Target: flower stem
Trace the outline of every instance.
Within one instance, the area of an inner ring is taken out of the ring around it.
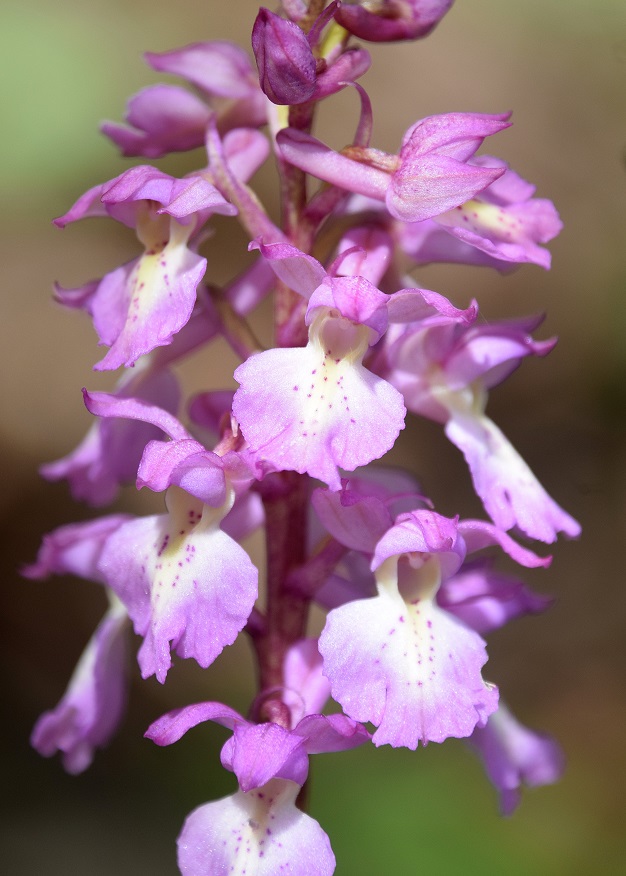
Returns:
[[[282,472],[269,475],[261,484],[261,493],[265,509],[267,557],[267,586],[266,623],[262,633],[253,639],[258,658],[260,697],[266,691],[275,691],[274,695],[268,696],[261,708],[264,719],[268,720],[270,714],[279,711],[274,701],[280,702],[283,685],[283,665],[287,648],[305,634],[310,600],[308,596],[298,592],[287,585],[290,572],[303,564],[305,557],[306,513],[309,477],[293,472]]]

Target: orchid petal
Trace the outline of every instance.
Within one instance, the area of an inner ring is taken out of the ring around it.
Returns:
[[[204,448],[199,442],[191,439],[167,442],[153,441],[146,445],[138,472],[137,483],[138,488],[146,486],[156,492],[164,491],[173,484],[210,506],[219,507],[225,503],[227,490],[223,463],[220,457]]]
[[[419,742],[440,742],[449,737],[469,737],[477,724],[484,724],[488,716],[497,707],[497,690],[483,683],[480,671],[486,660],[484,642],[478,635],[429,601],[408,605],[398,592],[379,590],[379,596],[369,600],[356,600],[330,612],[319,642],[325,669],[332,685],[332,695],[355,721],[372,721],[378,728],[373,737],[373,743],[416,748]]]
[[[183,876],[229,876],[233,873],[254,872],[255,876],[275,876],[280,873],[289,873],[295,876],[332,876],[335,869],[335,859],[327,836],[316,821],[296,808],[295,802],[300,786],[288,781],[275,779],[261,788],[245,793],[239,790],[235,795],[200,806],[188,816],[178,840],[178,864]]]
[[[81,773],[91,764],[95,749],[106,746],[121,722],[125,708],[127,687],[126,675],[128,618],[124,607],[116,600],[102,620],[80,658],[66,691],[56,708],[43,714],[38,720],[32,732],[31,743],[41,755],[48,757],[61,750],[65,769],[72,774]]]
[[[285,729],[277,724],[268,722],[257,725],[243,723],[235,726],[233,735],[223,747],[221,755],[222,764],[236,775],[242,790],[247,792],[264,785],[273,778],[286,779],[302,786],[306,780],[308,772],[308,758],[303,738]]]
[[[400,394],[384,381],[370,373],[358,362],[339,358],[321,349],[318,344],[310,344],[305,348],[271,350],[252,356],[235,371],[235,378],[241,385],[233,399],[233,411],[258,461],[276,468],[305,472],[326,482],[333,490],[340,487],[339,467],[350,471],[384,454],[393,444],[403,425],[405,411]]]
[[[133,264],[127,276],[123,300],[118,299],[119,312],[125,314],[124,323],[104,358],[94,367],[98,370],[114,370],[123,365],[130,367],[141,356],[157,347],[171,343],[174,335],[188,322],[196,301],[196,290],[206,270],[206,259],[200,257],[179,243],[174,235],[161,251],[145,254]],[[103,308],[110,310],[112,303],[101,284],[94,299],[94,322],[103,321]]]
[[[138,656],[143,677],[156,674],[158,681],[163,682],[171,665],[170,644],[182,658],[193,657],[204,669],[213,662],[226,645],[232,644],[248,619],[257,595],[258,572],[243,549],[219,528],[220,514],[173,485],[167,493],[170,516],[154,516],[132,521],[122,526],[108,541],[100,559],[100,568],[107,581],[125,604],[138,634],[145,637]]]
[[[469,742],[482,759],[488,776],[500,795],[500,807],[502,815],[510,815],[520,802],[522,785],[535,787],[553,783],[559,780],[564,770],[565,760],[562,750],[552,737],[530,730],[519,723],[502,703],[497,711],[491,715],[486,725],[475,730]]]
[[[547,494],[530,469],[494,423],[485,416],[478,417],[454,412],[445,427],[446,435],[463,453],[470,469],[476,493],[482,501],[488,514],[500,529],[508,530],[515,526],[530,537],[548,543],[554,542],[560,531],[573,538],[580,534],[580,525]]]

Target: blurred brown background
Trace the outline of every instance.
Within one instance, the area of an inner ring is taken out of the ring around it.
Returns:
[[[411,753],[382,750],[337,755],[314,765],[312,811],[331,836],[340,874],[498,874],[623,874],[626,693],[624,685],[626,412],[625,185],[626,8],[622,0],[459,0],[434,34],[422,43],[373,48],[374,65],[363,81],[375,106],[374,146],[394,152],[405,127],[424,115],[455,110],[499,112],[512,108],[515,125],[488,146],[557,203],[566,229],[552,245],[553,271],[527,266],[504,278],[479,269],[433,267],[419,273],[421,284],[445,293],[461,307],[474,295],[489,317],[548,311],[541,337],[558,334],[561,342],[547,360],[528,362],[491,397],[489,411],[555,498],[584,524],[581,542],[558,544],[552,569],[526,576],[535,587],[559,598],[545,617],[520,621],[491,637],[488,671],[522,721],[557,735],[566,749],[570,766],[561,785],[528,794],[512,820],[497,819],[494,794],[461,742]],[[2,265],[3,271],[1,460],[4,745],[0,869],[9,876],[175,874],[175,836],[189,809],[233,790],[232,777],[218,768],[223,732],[205,726],[171,749],[160,750],[140,737],[149,722],[169,708],[199,699],[222,699],[245,711],[251,690],[251,665],[245,642],[229,650],[207,674],[179,661],[163,687],[134,673],[129,715],[117,739],[81,778],[66,777],[56,759],[46,762],[29,749],[28,735],[38,713],[55,705],[103,608],[99,587],[72,579],[24,582],[16,569],[34,557],[43,532],[95,513],[72,503],[65,485],[48,485],[38,479],[36,467],[73,449],[89,425],[79,387],[109,388],[113,378],[90,372],[99,352],[87,317],[62,311],[50,302],[52,280],[71,287],[108,270],[137,253],[133,233],[104,220],[80,223],[61,233],[50,224],[89,186],[113,177],[129,165],[96,131],[99,120],[121,118],[128,95],[160,79],[141,62],[142,50],[161,51],[201,39],[230,38],[247,45],[256,7],[252,0],[155,2],[146,0],[4,0],[0,33],[2,53]],[[395,458],[416,470],[441,513],[479,513],[461,457],[431,424],[421,423],[402,434]],[[324,108],[321,130],[338,147],[348,140],[358,114],[355,94],[346,92]],[[219,357],[200,356],[184,370],[194,390],[231,381],[222,348]],[[208,250],[218,279],[228,277],[228,259],[242,240],[223,222]],[[160,506],[160,499],[127,491],[117,506],[144,513]],[[161,161],[162,168],[179,175],[199,164],[196,154]],[[258,180],[263,198],[272,199],[270,171]]]

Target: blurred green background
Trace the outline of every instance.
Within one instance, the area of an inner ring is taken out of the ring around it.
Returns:
[[[488,673],[522,721],[558,736],[568,755],[568,770],[560,785],[527,793],[518,814],[505,821],[497,816],[496,797],[473,756],[458,740],[419,751],[361,750],[314,760],[311,794],[312,812],[331,836],[340,874],[462,876],[531,873],[565,876],[624,873],[626,691],[624,683],[625,560],[626,194],[626,7],[623,0],[459,0],[432,36],[421,43],[373,48],[374,65],[362,82],[372,96],[375,115],[374,145],[394,152],[405,127],[427,114],[458,110],[514,113],[514,127],[488,145],[558,205],[566,230],[551,246],[555,267],[548,273],[529,265],[504,278],[476,269],[432,267],[419,273],[421,284],[447,294],[461,307],[476,295],[485,314],[494,317],[548,311],[543,337],[557,333],[562,340],[547,360],[528,362],[491,398],[489,411],[548,489],[584,526],[581,542],[558,544],[552,569],[526,576],[535,587],[559,598],[547,616],[520,621],[490,637]],[[90,372],[98,354],[93,331],[85,315],[63,312],[50,301],[52,280],[71,287],[111,269],[137,252],[132,233],[103,220],[74,225],[62,233],[50,225],[86,188],[116,175],[129,165],[96,130],[100,119],[121,119],[128,95],[159,79],[142,62],[143,50],[161,51],[201,39],[227,38],[247,45],[257,4],[248,0],[166,3],[153,0],[5,0],[2,10],[2,231],[0,241],[3,274],[1,455],[3,703],[2,872],[10,876],[165,876],[176,873],[174,840],[188,810],[233,790],[233,777],[218,766],[224,731],[206,725],[165,751],[141,738],[148,723],[169,708],[202,699],[222,699],[245,711],[252,691],[252,665],[245,641],[228,650],[208,672],[178,660],[165,686],[141,681],[134,666],[129,715],[119,735],[85,775],[74,778],[30,750],[27,737],[38,714],[56,704],[103,608],[99,587],[67,578],[41,583],[20,580],[16,569],[35,555],[43,531],[93,514],[71,502],[65,485],[46,485],[37,478],[37,465],[69,452],[89,426],[79,387],[109,388],[113,377]],[[413,467],[441,513],[479,514],[463,462],[432,424],[420,423],[402,433],[394,459]],[[321,130],[337,147],[348,141],[358,113],[355,94],[337,95],[324,110]],[[231,361],[221,347],[219,357],[198,357],[183,372],[193,389],[225,385]],[[227,278],[229,260],[244,240],[222,221],[208,250],[217,278]],[[160,498],[127,492],[116,506],[142,513],[160,507]],[[182,174],[203,161],[198,153],[160,162],[170,172]],[[271,171],[264,171],[258,182],[263,197],[272,201]]]

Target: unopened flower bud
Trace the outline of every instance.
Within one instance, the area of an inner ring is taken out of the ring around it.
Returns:
[[[272,102],[281,105],[289,105],[303,103],[310,99],[315,89],[316,79],[316,63],[312,50],[304,33],[297,25],[276,15],[265,8],[260,8],[252,32],[252,46],[258,67],[260,84],[263,91]]]

